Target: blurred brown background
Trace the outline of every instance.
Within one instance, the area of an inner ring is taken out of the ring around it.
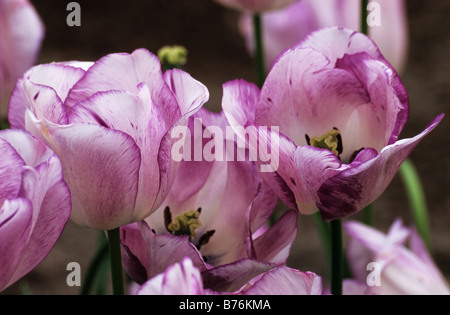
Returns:
[[[135,0],[131,1],[83,0],[77,1],[81,6],[81,27],[69,27],[66,23],[68,1],[54,0],[34,0],[33,3],[46,25],[46,35],[38,63],[71,60],[96,60],[106,54],[114,52],[130,52],[137,48],[144,47],[155,53],[162,45],[173,44],[184,45],[189,51],[188,61],[185,70],[208,87],[211,97],[206,107],[215,111],[220,110],[223,83],[238,78],[254,81],[253,61],[248,55],[236,25],[238,13],[220,6],[210,0]],[[420,133],[436,115],[442,112],[450,113],[450,37],[449,0],[407,0],[410,29],[410,50],[407,68],[402,77],[410,96],[411,108],[409,121],[401,137],[410,137]],[[450,281],[450,199],[449,186],[450,155],[448,135],[450,120],[449,116],[416,148],[411,157],[422,177],[430,211],[433,250],[436,263]],[[28,275],[3,293],[14,294],[26,289],[33,294],[78,294],[79,288],[66,286],[67,264],[72,261],[80,263],[83,280],[97,244],[98,231],[78,227],[70,221],[60,239],[46,260]],[[311,219],[307,217],[300,217],[298,238],[292,249],[288,265],[306,271],[313,271],[326,276],[321,247]],[[397,217],[402,217],[405,223],[411,223],[408,205],[401,179],[397,176],[383,195],[375,204],[376,226],[385,231]]]

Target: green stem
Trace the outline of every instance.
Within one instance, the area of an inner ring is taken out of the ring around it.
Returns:
[[[265,77],[264,50],[263,44],[262,23],[261,14],[253,14],[253,23],[255,43],[255,63],[257,79],[257,84],[260,88],[264,85]]]
[[[331,294],[336,295],[342,295],[343,269],[343,256],[342,233],[342,224],[341,220],[334,220],[330,222],[331,234]]]
[[[108,235],[109,252],[111,265],[111,269],[113,292],[114,295],[124,295],[123,273],[122,266],[122,262],[120,242],[120,227],[115,229],[107,231]]]
[[[98,249],[89,266],[86,277],[84,283],[80,292],[81,295],[88,295],[92,289],[98,277],[102,274],[101,270],[104,263],[108,256],[108,243],[104,235],[103,231],[99,231],[101,232],[100,245]]]
[[[418,173],[411,160],[407,158],[401,166],[399,170],[399,173],[403,181],[407,194],[415,225],[419,234],[430,251],[431,251],[431,243],[429,227],[429,223],[428,210],[424,191]]]
[[[374,208],[373,203],[365,207],[362,211],[362,219],[363,223],[369,226],[374,226],[375,217],[374,214]]]
[[[369,27],[367,21],[368,16],[368,12],[367,8],[368,6],[369,0],[362,0],[361,3],[361,22],[360,29],[361,33],[365,34],[365,35],[369,36]]]
[[[312,216],[312,217],[322,243],[322,246],[327,264],[327,268],[328,274],[331,274],[331,237],[330,226],[327,221],[326,223],[323,219],[319,211]]]

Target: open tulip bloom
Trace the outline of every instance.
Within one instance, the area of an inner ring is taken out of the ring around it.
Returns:
[[[46,64],[33,67],[18,82],[9,103],[9,119],[12,128],[26,129],[47,144],[60,157],[64,171],[64,177],[71,190],[73,207],[71,219],[82,226],[108,230],[143,219],[156,210],[168,192],[178,165],[170,156],[172,141],[169,130],[175,126],[187,124],[187,117],[200,108],[209,96],[207,89],[185,72],[177,69],[162,73],[159,58],[144,49],[139,49],[130,54],[110,54],[93,63],[70,62]]]
[[[374,42],[362,34],[348,29],[334,27],[320,30],[313,33],[303,41],[280,55],[273,65],[261,90],[253,84],[240,80],[224,84],[223,108],[230,125],[253,128],[253,132],[246,132],[253,138],[258,135],[258,142],[276,142],[279,147],[279,167],[271,172],[260,173],[283,201],[304,214],[312,214],[319,210],[325,220],[339,219],[350,215],[364,208],[381,195],[413,148],[442,120],[443,115],[437,116],[424,131],[413,138],[399,140],[399,135],[408,119],[409,103],[407,93],[397,73],[381,54]],[[257,126],[279,126],[279,135],[263,129]],[[250,152],[257,156],[255,141],[247,141]],[[260,158],[256,163],[263,164]],[[241,137],[247,136],[241,132]]]
[[[297,232],[297,215],[295,211],[288,211],[271,227],[266,226],[278,200],[269,187],[262,182],[252,162],[244,161],[191,161],[181,162],[173,187],[159,209],[138,225],[134,224],[122,228],[122,241],[125,251],[125,267],[134,280],[141,283],[165,270],[170,264],[178,262],[184,257],[189,257],[197,268],[204,273],[203,277],[209,288],[224,290],[235,290],[253,277],[285,262]],[[213,124],[224,127],[226,121],[223,115],[210,113],[203,109],[192,118],[201,120],[205,128]],[[224,146],[226,142],[233,140],[226,139],[217,145]],[[199,136],[192,133],[192,139]]]
[[[71,202],[69,189],[63,180],[61,163],[54,153],[40,141],[24,131],[14,130],[0,131],[0,241],[0,291],[10,286],[37,266],[49,253],[58,239],[69,218],[71,210]]]

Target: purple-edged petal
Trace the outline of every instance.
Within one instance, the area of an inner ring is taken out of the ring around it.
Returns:
[[[420,134],[412,138],[399,140],[395,143],[384,148],[374,159],[361,163],[350,164],[348,168],[344,170],[337,175],[326,180],[317,193],[320,200],[317,205],[321,212],[324,219],[329,220],[340,218],[350,215],[363,208],[376,199],[387,187],[403,162],[422,139],[438,125],[444,116],[443,114],[436,117],[430,125]]]
[[[168,86],[176,98],[179,106],[180,110],[182,116],[195,111],[199,109],[202,105],[208,101],[209,97],[209,92],[205,86],[201,83],[193,78],[187,73],[181,70],[177,69],[172,69],[174,70],[169,70],[164,73],[164,78]]]
[[[90,123],[112,129],[121,131],[131,137],[139,148],[141,153],[141,163],[139,169],[139,174],[138,193],[136,201],[136,210],[134,214],[135,218],[141,220],[148,216],[151,212],[159,189],[160,173],[158,166],[159,153],[158,148],[165,133],[168,127],[163,118],[160,109],[153,104],[147,86],[143,84],[139,88],[139,95],[137,96],[125,91],[114,91],[100,92],[95,94],[91,97],[84,101],[80,102],[72,108],[69,118],[71,123]]]
[[[12,199],[17,197],[20,189],[22,178],[22,168],[26,164],[17,152],[7,141],[2,139],[2,135],[6,132],[2,131],[0,134],[0,151],[2,155],[0,161],[0,205],[2,205],[4,201],[8,199]]]
[[[16,198],[18,199],[6,200],[0,209],[0,237],[2,241],[0,243],[0,263],[1,267],[0,278],[0,292],[15,281],[15,280],[11,278],[17,267],[17,265],[21,259],[27,243],[29,236],[33,211],[31,203],[26,199],[22,198]]]
[[[255,84],[242,80],[235,80],[224,84],[223,87],[223,94],[222,105],[224,113],[228,121],[231,126],[239,126],[246,127],[255,123],[255,115],[261,90]]]
[[[152,100],[159,107],[164,116],[164,121],[169,122],[175,118],[180,117],[180,110],[175,98],[164,80],[159,59],[155,55],[144,49],[137,49],[132,54],[120,53],[110,54],[98,60],[95,64],[90,67],[84,76],[72,89],[67,98],[66,105],[69,109],[77,103],[93,95],[98,92],[112,90],[124,90],[136,95],[139,93],[139,84],[144,83],[149,87]]]
[[[18,130],[8,129],[0,132],[0,138],[5,140],[13,147],[23,160],[27,166],[36,167],[40,164],[48,160],[53,154],[53,152],[39,140],[27,132],[22,130]]]
[[[180,262],[169,266],[164,273],[152,278],[139,288],[136,294],[139,295],[199,295],[204,294],[202,278],[200,272],[193,264],[189,258],[185,258]]]
[[[232,292],[237,291],[249,281],[258,275],[263,273],[276,267],[277,264],[265,263],[249,259],[243,259],[226,265],[222,265],[218,267],[212,268],[202,272],[202,276],[204,281],[204,287],[215,291],[224,292]]]
[[[65,126],[57,126],[44,121],[39,122],[27,116],[29,121],[28,125],[35,127],[37,135],[47,142],[61,160],[64,172],[64,177],[71,191],[73,209],[71,218],[80,225],[101,229],[111,229],[134,221],[133,215],[138,187],[138,176],[141,159],[140,151],[131,137],[122,132],[90,124],[73,124]]]
[[[245,289],[240,294],[249,295],[322,295],[322,281],[321,277],[314,273],[310,272],[304,272],[290,268],[284,265],[268,271],[254,279],[247,285],[251,286],[247,289]]]
[[[123,266],[132,279],[139,284],[142,284],[150,278],[150,266],[148,246],[137,223],[133,223],[120,227],[121,234],[122,258]]]
[[[262,89],[254,122],[259,125],[280,127],[280,132],[292,139],[298,145],[306,145],[305,134],[311,137],[323,135],[334,127],[340,129],[347,124],[349,117],[356,108],[369,102],[367,94],[361,83],[355,76],[348,72],[340,69],[334,69],[327,55],[309,48],[299,48],[288,52],[277,61],[269,73]]]
[[[327,179],[337,174],[341,171],[341,167],[345,168],[331,151],[310,146],[299,146],[295,152],[294,156],[296,169],[298,173],[298,179],[295,184],[295,188],[293,191],[296,198],[297,206],[299,211],[304,214],[311,214],[317,211],[315,204],[318,200],[317,191]]]
[[[71,205],[70,190],[63,180],[62,173],[62,168],[57,157],[54,156],[49,159],[47,163],[41,164],[37,170],[29,169],[24,170],[21,196],[28,198],[32,202],[34,211],[33,212],[32,230],[26,247],[20,262],[12,278],[12,282],[18,280],[33,269],[48,255],[59,238],[71,214]]]
[[[297,235],[297,223],[298,213],[294,210],[290,210],[284,214],[281,218],[277,220],[275,224],[269,228],[270,229],[253,241],[253,247],[256,257],[252,258],[262,261],[276,263],[285,263],[288,257],[289,257],[290,249],[294,240]]]

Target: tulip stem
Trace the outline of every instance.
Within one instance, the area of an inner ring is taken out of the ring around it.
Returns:
[[[328,223],[324,221],[319,211],[312,216],[312,217],[318,233],[320,237],[322,243],[322,247],[324,251],[325,259],[327,263],[327,270],[328,274],[331,274],[331,240],[330,227]]]
[[[367,20],[368,16],[368,8],[369,0],[362,0],[361,3],[361,24],[360,29],[361,33],[366,35],[369,36],[369,29]]]
[[[120,228],[115,228],[107,231],[108,236],[109,252],[111,267],[112,282],[113,292],[114,295],[124,295],[123,273],[122,268],[122,263],[120,239]]]
[[[330,222],[331,234],[331,294],[336,295],[342,295],[343,269],[343,261],[342,228],[342,224],[341,220],[334,220]]]
[[[255,63],[257,79],[257,84],[261,89],[265,80],[265,75],[264,52],[263,42],[262,25],[262,20],[260,14],[254,14],[253,17],[254,39],[255,39]]]
[[[430,252],[431,250],[431,244],[429,228],[429,223],[428,210],[424,190],[417,171],[413,163],[410,159],[406,159],[399,169],[399,173],[403,181],[407,194],[415,225],[419,234],[427,247]]]
[[[87,271],[86,280],[85,278],[84,284],[80,292],[81,295],[88,295],[93,287],[95,282],[103,276],[103,272],[101,272],[102,266],[107,262],[108,254],[108,243],[105,236],[103,231],[99,231],[101,232],[99,240],[100,244],[95,255],[92,260]]]

